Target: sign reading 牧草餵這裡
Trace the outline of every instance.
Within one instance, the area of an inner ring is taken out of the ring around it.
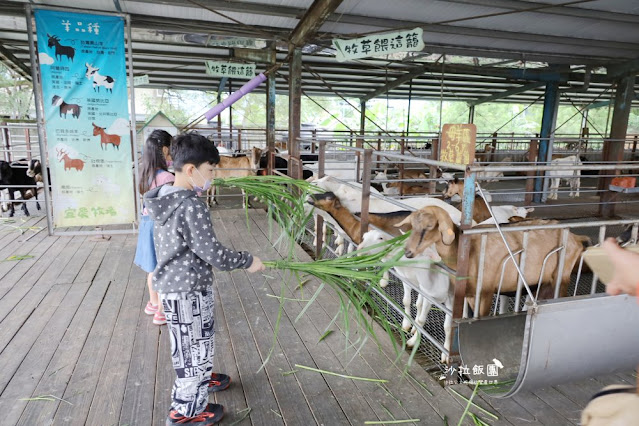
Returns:
[[[360,38],[354,39],[336,39],[332,40],[333,46],[336,50],[336,60],[339,62],[368,57],[386,55],[399,52],[414,51],[420,51],[424,49],[423,35],[423,31],[420,27],[411,30],[407,30],[389,33],[375,34]]]
[[[47,145],[53,196],[53,214],[55,227],[86,226],[133,223],[135,219],[135,200],[124,35],[124,20],[121,16],[96,15],[47,10],[36,10],[37,41]]]
[[[212,76],[217,77],[244,78],[253,78],[255,75],[256,64],[248,64],[227,62],[211,61],[205,61],[206,73]]]

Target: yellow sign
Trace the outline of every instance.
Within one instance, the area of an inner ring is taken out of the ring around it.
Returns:
[[[474,162],[475,152],[476,128],[475,124],[444,124],[442,130],[442,137],[440,147],[440,161],[466,165]]]

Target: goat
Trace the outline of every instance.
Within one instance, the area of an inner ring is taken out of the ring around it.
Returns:
[[[104,86],[107,92],[113,92],[113,87],[116,81],[110,76],[104,76],[98,73],[99,69],[92,66],[93,65],[85,62],[86,70],[85,76],[88,80],[93,80],[93,87],[95,91],[99,92],[100,86]]]
[[[48,40],[48,47],[55,47],[55,55],[56,59],[61,60],[62,56],[66,56],[72,63],[75,53],[75,49],[70,46],[60,45],[60,39],[58,36],[52,35],[47,34]]]
[[[548,171],[547,176],[550,178],[551,182],[549,194],[547,198],[551,200],[556,200],[559,186],[561,180],[567,180],[570,186],[570,192],[569,196],[572,198],[579,197],[581,170],[554,170],[552,171]],[[569,157],[556,158],[551,161],[550,165],[555,166],[572,165],[581,166],[582,162],[578,156],[567,156]]]
[[[240,177],[255,176],[259,166],[259,162],[262,152],[259,148],[253,147],[250,156],[234,157],[220,156],[220,162],[214,166],[213,179],[217,178]],[[207,194],[207,203],[209,207],[213,204],[218,204],[216,197],[216,190],[215,185],[212,185]],[[242,190],[243,202],[244,208],[246,199],[244,190]]]
[[[505,177],[504,176],[503,172],[499,171],[500,172],[494,171],[483,171],[477,173],[477,180],[483,180],[486,182],[498,182],[499,178]],[[489,168],[501,167],[509,165],[513,162],[513,158],[509,156],[504,158],[501,162],[493,164],[486,166]]]
[[[52,99],[52,106],[59,106],[59,116],[62,117],[63,113],[66,120],[67,113],[70,112],[73,118],[79,118],[81,110],[81,106],[76,104],[69,104],[65,103],[63,99],[60,96],[54,95]]]
[[[9,216],[13,217],[15,213],[14,202],[15,198],[14,191],[19,191],[23,200],[21,208],[26,216],[30,216],[25,200],[27,199],[26,194],[29,189],[33,187],[33,193],[36,200],[36,206],[39,211],[41,208],[39,203],[37,200],[37,186],[33,177],[28,176],[22,164],[17,162],[11,163],[0,160],[0,190],[7,189],[9,193],[10,205],[10,212]],[[18,188],[14,187],[16,186],[21,186]]]
[[[274,158],[273,170],[288,176],[288,162],[286,159],[276,155]],[[257,173],[260,175],[266,175],[268,164],[268,153],[266,153],[260,157],[259,166]],[[301,155],[300,158],[303,164],[307,164],[309,162],[317,162],[317,155]],[[313,176],[313,171],[303,168],[302,173],[302,179],[306,180]]]
[[[328,192],[321,194],[311,194],[307,200],[308,204],[325,211],[331,215],[356,245],[361,243],[360,231],[361,227],[361,222],[357,219],[355,215],[342,205],[339,198],[333,192]],[[398,211],[394,212],[378,214],[374,213],[369,213],[369,223],[393,235],[397,236],[401,233],[395,225],[404,220],[411,212],[409,211]],[[408,230],[405,226],[403,230]]]
[[[476,151],[475,156],[475,161],[478,162],[484,162],[489,161],[491,155],[495,152],[495,148],[489,143],[488,143],[484,145],[484,147],[483,151]]]
[[[424,184],[413,182],[385,182],[381,184],[385,195],[399,195],[401,191],[405,195],[421,195],[429,193],[429,187]],[[404,179],[426,179],[426,175],[422,172],[417,170],[409,170],[404,173]],[[388,178],[385,172],[378,172],[373,180],[387,180]]]
[[[29,164],[26,174],[35,180],[36,184],[40,182],[44,184],[42,173],[42,165],[40,160],[36,159],[32,159]],[[47,167],[47,174],[49,181],[49,186],[51,189],[51,175],[49,167]]]
[[[428,247],[416,259],[424,261],[424,265],[419,267],[405,266],[392,268],[396,275],[402,280],[404,292],[402,301],[406,315],[402,323],[402,329],[408,331],[411,327],[410,322],[407,317],[411,317],[411,287],[406,282],[417,285],[421,291],[437,302],[452,310],[454,297],[453,288],[450,284],[448,276],[434,268],[429,267],[432,262],[440,261],[441,259],[433,247]],[[423,327],[433,303],[419,292],[416,304],[417,310],[417,316],[414,321],[418,326]],[[378,230],[369,230],[363,237],[358,250],[378,244],[388,240],[391,237]],[[452,319],[451,315],[446,315],[444,324],[445,336],[444,347],[450,351],[452,324]],[[414,336],[407,341],[407,346],[414,347],[418,337],[416,328],[413,329]],[[384,260],[391,259],[396,253],[389,253]],[[446,362],[446,356],[442,352],[442,362]],[[384,283],[380,282],[381,287],[385,287]],[[403,257],[399,260],[408,260]]]
[[[511,217],[519,217],[526,218],[527,214],[533,212],[534,208],[517,207],[513,205],[492,206],[494,218],[491,215],[485,200],[480,195],[476,194],[473,209],[473,220],[480,225],[494,224],[495,222],[500,224],[505,223],[509,223]],[[463,183],[456,178],[451,181],[447,182],[447,185],[443,192],[443,196],[446,200],[455,196],[462,197],[463,193]],[[487,193],[485,193],[489,202],[491,201]],[[459,207],[460,203],[455,204]]]
[[[80,159],[73,159],[69,157],[68,153],[64,150],[60,149],[56,149],[58,159],[60,162],[64,161],[64,170],[66,171],[74,168],[78,171],[82,171],[84,166],[84,161]]]
[[[101,149],[105,149],[105,146],[108,146],[108,144],[112,144],[116,148],[119,150],[119,148],[121,141],[121,136],[114,134],[107,134],[104,128],[98,126],[93,123],[93,136],[97,136],[100,135],[101,141]]]
[[[558,270],[559,252],[550,257],[542,272],[542,266],[545,256],[561,244],[562,229],[536,229],[530,231],[526,255],[525,267],[523,272],[526,282],[530,284],[540,282],[544,285],[552,286],[557,282],[557,278],[561,277],[559,295],[565,297],[571,273],[582,252],[584,238],[570,233],[565,247],[564,270]],[[447,266],[457,270],[459,228],[453,223],[447,213],[438,207],[427,207],[413,213],[397,226],[411,224],[412,232],[405,244],[404,252],[407,258],[413,258],[434,244],[439,255]],[[483,284],[480,295],[479,316],[485,316],[489,312],[493,296],[499,287],[502,261],[507,259],[509,255],[499,234],[488,234],[485,255],[488,260],[484,265]],[[479,263],[481,235],[471,235],[469,260],[468,279],[466,287],[466,297],[470,299],[471,306],[475,306],[475,297]],[[519,276],[512,262],[506,262],[501,292],[516,292]],[[523,248],[523,232],[504,232],[508,245],[513,252]],[[526,224],[533,225],[556,223],[551,221],[534,220]],[[451,286],[455,285],[455,278],[451,277]],[[540,270],[543,274],[540,278]]]

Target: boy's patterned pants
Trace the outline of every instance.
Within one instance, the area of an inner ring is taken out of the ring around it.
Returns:
[[[160,294],[167,322],[171,344],[172,362],[177,375],[172,391],[172,401],[171,408],[186,417],[193,417],[205,410],[208,402],[208,386],[211,379],[214,351],[214,294],[210,291],[189,293],[186,299],[169,300],[166,295]]]

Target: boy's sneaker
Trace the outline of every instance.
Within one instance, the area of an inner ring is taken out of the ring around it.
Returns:
[[[224,374],[218,373],[212,373],[211,377],[211,381],[209,383],[208,392],[211,393],[222,391],[226,389],[230,386],[231,380],[229,376]]]
[[[219,422],[224,416],[224,409],[222,405],[209,403],[203,412],[193,417],[187,417],[180,415],[177,411],[173,410],[170,411],[165,423],[166,426],[186,424],[193,424],[200,426],[212,425]]]
[[[144,310],[145,314],[150,315],[154,315],[158,310],[158,305],[154,305],[149,301],[146,306]]]
[[[159,311],[154,314],[153,323],[157,325],[163,325],[167,323],[166,318],[164,313]]]

